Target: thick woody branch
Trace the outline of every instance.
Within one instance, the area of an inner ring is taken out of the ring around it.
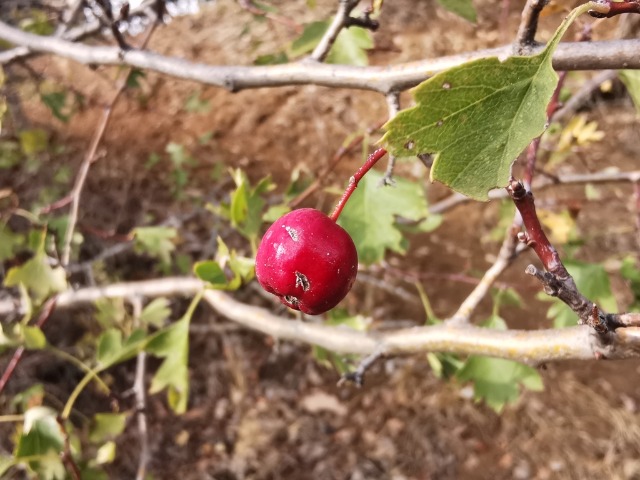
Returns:
[[[284,340],[291,340],[320,346],[336,352],[364,355],[377,354],[393,355],[432,351],[493,356],[534,364],[571,359],[592,359],[596,357],[621,358],[640,356],[640,328],[621,328],[605,335],[594,335],[590,328],[583,326],[562,329],[536,330],[511,330],[501,331],[471,326],[442,325],[407,328],[382,333],[376,332],[363,332],[319,324],[291,320],[274,315],[265,309],[245,304],[234,299],[228,294],[220,291],[205,290],[203,299],[216,311],[224,317],[248,328]],[[115,284],[102,287],[91,287],[62,293],[57,297],[56,309],[66,309],[93,302],[101,298],[129,298],[133,296],[155,297],[176,295],[191,296],[203,288],[203,282],[192,278],[167,278],[158,280]]]
[[[45,37],[27,33],[0,21],[0,39],[38,53],[48,53],[89,65],[124,65],[165,74],[170,76],[225,88],[234,91],[251,88],[309,84],[378,91],[384,93],[406,89],[418,84],[436,73],[476,59],[496,56],[506,60],[512,53],[512,45],[385,67],[362,67],[320,64],[315,62],[300,62],[282,65],[264,66],[218,66],[199,63],[146,51],[123,51],[116,47],[88,46],[53,37]],[[558,46],[553,58],[553,67],[558,70],[594,70],[601,69],[640,68],[640,39],[610,41],[563,43]],[[538,53],[544,47],[539,46],[532,48],[532,53]]]

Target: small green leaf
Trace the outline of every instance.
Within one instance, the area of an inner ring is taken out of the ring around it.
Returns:
[[[98,346],[96,356],[98,363],[104,365],[109,365],[112,359],[116,359],[122,349],[122,333],[119,329],[111,328],[102,333],[98,341]]]
[[[116,443],[112,441],[108,441],[97,449],[95,457],[95,461],[98,465],[102,465],[110,463],[114,461],[116,454]]]
[[[48,142],[49,140],[47,132],[41,129],[32,129],[20,131],[18,135],[20,142],[21,149],[25,155],[34,155],[46,151],[48,147]]]
[[[318,21],[306,25],[300,37],[293,41],[289,51],[289,56],[293,57],[297,57],[311,52],[319,42],[329,26],[329,23],[325,21]]]
[[[640,113],[640,70],[619,70],[618,74],[621,80],[625,85],[639,113]]]
[[[368,65],[368,58],[366,50],[373,48],[373,43],[370,31],[359,27],[351,27],[341,31],[338,36],[327,57],[327,63],[363,66]]]
[[[266,203],[263,197],[264,194],[272,190],[276,187],[268,176],[259,181],[256,187],[252,187],[245,173],[241,169],[232,171],[232,176],[236,185],[236,190],[231,193],[230,205],[224,205],[217,209],[218,213],[228,218],[231,222],[233,227],[254,244],[256,243],[262,223],[263,210]]]
[[[371,264],[383,259],[387,249],[401,253],[405,250],[402,245],[403,235],[396,223],[397,216],[412,220],[418,220],[428,216],[427,204],[422,187],[418,183],[413,183],[398,177],[394,186],[381,186],[380,181],[383,175],[372,170],[363,178],[341,214],[339,222],[351,236],[355,243],[360,261],[366,264]]]
[[[288,205],[284,204],[275,205],[270,207],[263,215],[263,221],[266,222],[273,223],[282,216],[292,210]]]
[[[188,365],[189,341],[189,326],[194,311],[201,297],[199,294],[191,303],[189,309],[179,321],[154,335],[147,344],[146,351],[164,359],[159,369],[153,377],[150,392],[156,393],[166,388],[169,406],[178,414],[184,413],[187,407],[189,388]]]
[[[152,325],[159,328],[162,327],[165,321],[171,315],[171,310],[169,307],[169,300],[165,298],[156,298],[145,307],[141,313],[139,320],[142,325]]]
[[[124,432],[125,429],[128,415],[127,413],[96,413],[94,417],[89,436],[89,440],[94,443],[100,443],[114,439]]]
[[[543,384],[537,371],[531,367],[508,360],[495,358],[471,356],[456,376],[462,381],[474,381],[474,396],[476,400],[483,400],[493,409],[499,413],[507,403],[513,403],[518,399],[520,391],[518,385],[520,384],[531,390],[538,391],[543,389]]]
[[[46,338],[44,334],[40,328],[36,326],[23,326],[22,329],[22,334],[24,338],[24,347],[31,350],[36,350],[45,348],[47,344]]]
[[[215,260],[197,262],[194,266],[194,272],[197,277],[204,281],[209,283],[210,288],[225,290],[236,290],[244,283],[248,282],[254,277],[255,271],[255,262],[253,258],[250,258],[238,256],[235,250],[230,250],[219,236],[217,240],[218,246]],[[225,269],[229,270],[231,274],[231,278],[226,274]]]
[[[67,289],[66,275],[63,267],[51,267],[43,246],[32,259],[20,266],[11,268],[7,274],[4,282],[5,286],[16,286],[20,284],[24,285],[31,293],[35,303],[40,303],[50,295]]]
[[[144,331],[140,330],[136,330],[128,337],[123,342],[121,331],[113,328],[103,332],[98,341],[98,346],[96,356],[99,366],[99,372],[105,369],[134,357],[143,350],[149,339],[146,336]]]
[[[436,0],[440,5],[446,9],[473,23],[476,23],[477,17],[476,11],[473,5],[472,0]]]
[[[0,478],[4,478],[2,476],[12,467],[16,464],[15,460],[12,457],[8,456],[0,455]]]
[[[18,250],[24,243],[24,237],[21,235],[13,233],[9,228],[4,225],[0,225],[0,262],[13,257]]]
[[[400,157],[425,153],[435,154],[430,177],[476,200],[488,200],[488,190],[507,185],[512,163],[529,143],[544,132],[547,120],[546,108],[556,86],[558,77],[551,64],[552,55],[562,35],[577,16],[590,7],[583,5],[572,12],[558,29],[544,51],[532,57],[511,57],[502,63],[496,58],[479,59],[448,70],[434,76],[413,90],[417,106],[401,112],[386,125],[387,132],[383,138],[390,152]]]
[[[95,301],[94,304],[97,310],[95,316],[100,326],[104,329],[110,328],[116,326],[122,325],[126,316],[126,312],[124,299],[120,298],[102,298]]]
[[[175,246],[173,242],[177,236],[177,231],[174,227],[156,226],[154,227],[139,227],[134,229],[135,241],[135,248],[137,252],[145,253],[151,256],[159,258],[164,264],[169,264],[171,259],[171,252],[175,251]]]
[[[203,281],[216,285],[227,285],[227,278],[224,271],[216,261],[208,260],[210,261],[203,261],[197,262],[194,266],[194,274]]]
[[[15,456],[18,459],[30,457],[43,457],[52,452],[57,455],[62,451],[64,443],[64,438],[60,428],[56,419],[56,412],[48,407],[34,407],[25,412],[25,419],[22,433],[16,445]],[[42,459],[38,458],[38,462],[34,460],[29,462],[30,467],[37,471],[43,466],[41,463]],[[63,476],[52,476],[48,478],[64,478],[64,467],[62,470]]]
[[[141,79],[146,78],[146,73],[142,70],[135,68],[133,68],[130,72],[127,78],[127,88],[133,89],[137,89],[141,88]]]
[[[209,100],[202,100],[198,92],[194,92],[189,96],[185,102],[184,106],[184,110],[189,113],[201,114],[210,112],[211,108],[211,104]]]
[[[46,94],[41,94],[41,100],[49,109],[56,118],[66,123],[69,121],[70,117],[69,109],[67,107],[67,93],[64,91],[59,91]]]

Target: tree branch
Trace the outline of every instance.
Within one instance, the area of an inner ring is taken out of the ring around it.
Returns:
[[[205,290],[203,299],[222,316],[248,328],[284,340],[291,340],[320,346],[336,352],[364,355],[379,353],[386,355],[407,354],[430,351],[493,356],[534,364],[571,359],[592,359],[596,357],[623,358],[640,356],[640,327],[621,328],[604,336],[595,335],[587,325],[561,329],[533,330],[510,330],[502,331],[472,326],[440,325],[408,328],[384,332],[363,332],[319,324],[314,324],[278,317],[265,309],[245,304],[234,299],[229,294],[214,290]],[[129,298],[133,296],[155,297],[177,295],[190,296],[203,289],[203,283],[198,279],[176,277],[155,280],[115,284],[102,287],[91,287],[60,293],[55,308],[66,309],[93,302],[102,298]],[[619,317],[628,319],[628,324],[633,324],[639,314],[624,314]]]
[[[601,183],[624,182],[635,183],[640,181],[640,171],[620,172],[605,170],[604,171],[584,174],[560,174],[555,179],[543,178],[538,181],[534,182],[533,188],[537,191],[553,186],[564,185],[578,185],[592,183]],[[454,193],[442,200],[432,204],[429,208],[429,212],[433,214],[438,213],[442,213],[462,204],[470,201],[471,199],[459,193]],[[496,189],[489,192],[489,199],[493,200],[509,198],[508,192],[504,189]]]
[[[27,33],[0,21],[0,39],[39,53],[49,53],[85,64],[98,65],[124,65],[165,74],[174,77],[226,88],[232,91],[252,88],[310,84],[377,91],[385,94],[414,86],[440,71],[477,59],[495,56],[505,59],[511,55],[512,45],[385,67],[361,67],[304,62],[267,66],[214,66],[161,55],[152,52],[135,50],[123,52],[119,47],[88,46],[53,37],[45,37]],[[594,70],[601,69],[640,68],[640,39],[597,42],[573,42],[560,44],[554,54],[553,65],[556,70]],[[531,53],[539,53],[544,46],[535,46]]]
[[[309,59],[318,62],[324,61],[336,40],[342,29],[349,26],[350,15],[353,10],[361,0],[339,0],[339,5],[338,10],[332,22],[318,44],[310,55]]]

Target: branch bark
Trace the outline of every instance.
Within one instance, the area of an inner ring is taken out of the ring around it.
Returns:
[[[89,46],[53,37],[45,37],[27,33],[0,21],[0,39],[34,52],[52,54],[88,65],[124,65],[156,72],[182,79],[195,81],[236,91],[243,89],[309,84],[336,87],[377,91],[386,94],[391,92],[404,90],[416,85],[438,72],[477,59],[495,56],[506,60],[512,53],[512,45],[385,67],[360,67],[340,65],[329,65],[313,62],[302,62],[269,66],[215,66],[139,50],[123,51],[116,47]],[[640,69],[640,39],[597,42],[573,42],[560,44],[553,57],[553,65],[556,70],[593,70],[630,68]],[[532,53],[539,53],[544,46],[532,47]]]
[[[291,340],[320,346],[336,352],[366,355],[375,353],[394,355],[432,351],[491,356],[514,360],[534,365],[547,362],[574,359],[585,360],[604,357],[614,359],[640,356],[640,328],[634,327],[621,328],[605,335],[596,335],[587,325],[561,329],[531,330],[510,330],[502,331],[472,326],[441,325],[407,328],[383,332],[363,332],[337,327],[291,320],[274,315],[266,309],[248,305],[234,299],[231,295],[215,290],[205,290],[203,299],[220,315],[247,328],[284,340]],[[57,297],[56,309],[67,309],[89,303],[102,298],[126,298],[134,296],[156,297],[177,295],[191,296],[204,287],[203,282],[193,278],[176,277],[146,281],[114,284],[102,287],[91,287],[63,292]],[[635,317],[629,319],[628,324],[633,324]]]

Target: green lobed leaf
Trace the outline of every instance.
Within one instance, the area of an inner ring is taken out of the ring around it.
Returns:
[[[136,330],[128,337],[123,341],[121,331],[113,328],[103,332],[98,341],[98,346],[96,356],[99,366],[98,372],[134,357],[143,349],[149,340],[144,331],[140,330]]]
[[[253,279],[255,272],[255,260],[251,258],[239,256],[235,250],[230,250],[221,237],[217,238],[218,249],[214,260],[210,260],[198,262],[193,267],[194,273],[197,277],[209,284],[207,287],[222,290],[236,290],[243,284]]]
[[[0,225],[0,261],[3,261],[12,257],[24,243],[24,236],[14,233],[5,225]]]
[[[188,365],[189,341],[189,326],[195,308],[200,299],[199,295],[192,301],[188,310],[180,320],[152,337],[146,346],[146,352],[165,359],[153,378],[150,389],[150,393],[156,393],[166,388],[169,406],[178,414],[184,413],[187,407],[189,388]]]
[[[177,231],[175,228],[162,226],[155,226],[153,227],[138,227],[134,229],[135,241],[135,248],[137,252],[142,252],[160,259],[165,264],[170,264],[171,252],[175,251],[175,246],[173,242],[177,236]]]
[[[590,8],[584,5],[574,10],[558,29],[544,51],[532,57],[511,57],[503,62],[496,58],[480,59],[445,71],[424,82],[413,91],[417,106],[401,112],[386,125],[387,132],[382,140],[394,155],[403,156],[430,153],[435,154],[431,177],[457,191],[477,200],[488,200],[488,190],[507,185],[511,165],[526,146],[544,131],[547,122],[546,108],[556,86],[558,77],[551,65],[552,55],[562,35],[577,16]]]
[[[436,0],[441,6],[450,11],[471,22],[476,23],[477,17],[476,11],[473,5],[472,0]]]
[[[115,438],[121,434],[125,429],[128,415],[127,413],[96,413],[94,417],[89,436],[89,440],[94,443],[101,443]]]
[[[608,275],[606,271],[602,265],[586,263],[574,260],[568,260],[563,263],[573,278],[579,291],[586,297],[590,299],[607,312],[612,312],[617,311],[617,304],[612,292]],[[548,301],[553,303],[547,313],[547,318],[553,318],[555,328],[561,328],[575,325],[577,321],[577,317],[570,307],[560,300],[542,293],[538,298],[544,301]]]
[[[341,30],[326,59],[327,63],[363,66],[368,65],[368,61],[367,50],[373,48],[373,41],[369,30],[358,27],[349,27],[351,28]]]
[[[293,41],[289,50],[289,57],[297,57],[311,52],[319,42],[330,24],[326,21],[317,21],[306,25],[300,37]]]
[[[19,266],[11,268],[8,272],[4,282],[4,286],[16,286],[22,284],[29,290],[33,297],[34,303],[40,303],[44,300],[51,294],[65,290],[67,287],[66,274],[62,267],[51,267],[43,246],[42,246],[32,259]]]
[[[65,471],[58,457],[63,448],[64,442],[64,437],[56,419],[56,412],[50,408],[37,406],[26,411],[23,430],[17,442],[14,455],[17,460],[28,459],[29,467],[39,473],[39,478],[54,479],[64,479]],[[59,464],[54,460],[58,460]],[[37,457],[37,460],[32,459]]]
[[[26,130],[23,130],[18,133],[21,149],[25,155],[34,155],[46,151],[48,146],[49,139],[48,134],[45,130],[39,129],[30,129]]]
[[[619,70],[618,74],[621,80],[625,85],[639,113],[640,113],[640,70]]]
[[[382,260],[387,249],[400,253],[404,252],[402,241],[404,236],[395,221],[398,215],[411,220],[418,220],[428,216],[427,202],[421,185],[398,177],[394,186],[381,186],[380,182],[383,175],[376,171],[372,170],[363,178],[341,214],[339,223],[351,236],[355,243],[360,261],[366,264],[370,264]]]
[[[169,307],[169,300],[161,297],[153,300],[142,310],[139,320],[142,325],[152,325],[159,328],[162,327],[165,321],[171,315],[171,310]]]
[[[67,107],[67,93],[64,91],[58,91],[45,94],[41,94],[41,100],[49,109],[54,116],[55,117],[63,122],[67,123],[71,116]]]
[[[495,412],[500,412],[506,404],[515,402],[520,395],[519,383],[530,390],[539,391],[543,389],[542,381],[537,371],[531,367],[508,360],[496,358],[474,356],[469,358],[457,375],[461,381],[474,381],[474,399],[485,401]]]

